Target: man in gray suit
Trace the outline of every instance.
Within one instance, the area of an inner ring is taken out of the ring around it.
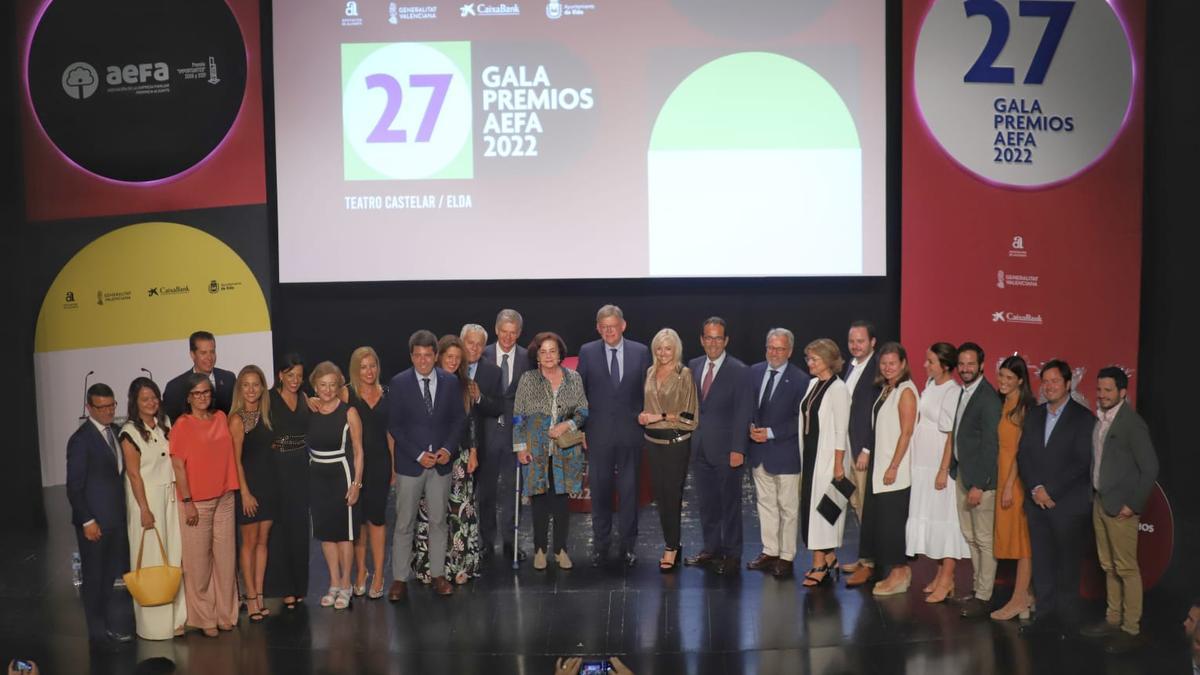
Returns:
[[[1147,425],[1126,401],[1128,377],[1120,367],[1110,366],[1099,371],[1097,378],[1098,419],[1093,434],[1092,486],[1094,491],[1092,514],[1098,556],[1107,579],[1107,606],[1105,619],[1079,631],[1087,637],[1109,638],[1105,651],[1115,654],[1126,653],[1142,645],[1144,640],[1140,633],[1140,619],[1142,612],[1142,586],[1137,557],[1137,543],[1140,517],[1157,475],[1158,463]]]
[[[971,550],[973,573],[972,594],[963,599],[962,617],[977,618],[988,615],[996,571],[996,561],[993,550],[993,536],[997,480],[998,428],[1002,407],[1001,399],[982,373],[985,356],[982,348],[974,342],[966,342],[958,348],[958,374],[962,383],[959,393],[953,430],[946,440],[953,452],[949,475],[956,480],[958,513],[962,532]]]

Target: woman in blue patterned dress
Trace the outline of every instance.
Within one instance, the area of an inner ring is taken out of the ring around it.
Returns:
[[[540,570],[547,567],[548,532],[551,516],[553,520],[555,560],[561,569],[569,569],[573,566],[565,548],[568,537],[568,496],[581,494],[585,461],[581,441],[562,448],[557,440],[561,437],[572,438],[584,427],[588,413],[588,405],[581,377],[575,372],[560,365],[566,350],[564,341],[556,333],[544,332],[535,336],[529,347],[530,359],[536,367],[522,374],[516,391],[513,416],[513,449],[522,465],[522,495],[531,499],[534,523],[534,568]]]

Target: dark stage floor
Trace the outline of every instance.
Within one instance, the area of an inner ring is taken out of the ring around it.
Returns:
[[[587,515],[573,515],[571,538],[576,570],[535,572],[527,562],[517,574],[499,561],[479,580],[446,599],[417,587],[403,606],[357,598],[350,611],[338,612],[308,604],[291,613],[272,603],[274,614],[261,624],[251,625],[243,618],[238,629],[212,640],[197,633],[166,642],[141,641],[117,654],[90,655],[81,605],[71,584],[70,558],[75,546],[63,487],[45,490],[52,532],[10,539],[0,559],[0,658],[23,657],[38,660],[42,673],[131,673],[140,660],[163,655],[176,661],[180,673],[307,674],[376,673],[551,674],[556,655],[619,655],[638,675],[688,673],[972,673],[1190,673],[1188,650],[1176,615],[1164,616],[1161,607],[1178,605],[1150,592],[1144,629],[1154,642],[1135,657],[1109,657],[1094,643],[1021,638],[1017,622],[967,621],[950,605],[927,606],[919,589],[933,574],[927,562],[916,565],[913,589],[906,595],[876,601],[869,591],[826,587],[810,593],[796,580],[779,581],[748,570],[729,579],[687,567],[675,576],[662,576],[656,566],[661,540],[654,505],[642,509],[638,565],[632,569],[595,570],[586,566],[590,525]],[[688,488],[684,535],[685,553],[694,553],[700,540],[693,493]],[[315,601],[327,586],[327,574],[317,546],[312,546],[311,600]],[[758,553],[757,521],[746,484],[746,560]],[[841,557],[850,560],[856,549],[857,531],[850,525]],[[959,565],[959,589],[969,587],[969,565]],[[1102,617],[1102,608],[1092,606],[1092,617]],[[529,548],[527,523],[521,531]]]

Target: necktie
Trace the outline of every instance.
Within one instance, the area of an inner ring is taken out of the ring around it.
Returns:
[[[701,390],[701,397],[702,401],[706,399],[711,387],[714,377],[714,370],[715,366],[714,362],[709,361],[707,371],[703,379]]]
[[[776,378],[778,371],[772,369],[768,371],[769,377],[766,387],[763,392],[758,409],[758,419],[761,422],[765,415],[766,407],[771,399]]]
[[[423,398],[427,414],[432,415],[433,411],[433,401],[430,388],[430,378],[425,377],[422,378],[423,386]]]
[[[617,349],[613,348],[611,350],[610,372],[610,376],[613,383],[614,387],[619,386],[621,380],[619,363],[617,353]]]
[[[501,368],[502,372],[502,381],[503,381],[505,390],[507,390],[510,385],[511,378],[510,375],[509,354],[502,354]]]
[[[104,432],[106,442],[113,454],[114,460],[117,464],[119,471],[121,466],[120,455],[111,427],[106,426]]]

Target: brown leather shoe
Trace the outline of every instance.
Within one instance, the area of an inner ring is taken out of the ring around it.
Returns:
[[[710,552],[702,551],[701,552],[692,556],[685,558],[684,563],[687,566],[707,566],[719,562],[719,558]]]
[[[399,580],[393,582],[389,588],[387,596],[390,602],[398,602],[406,598],[407,593],[406,584],[404,581],[397,581]]]
[[[775,561],[779,559],[775,556],[771,556],[761,552],[755,559],[747,563],[746,568],[750,570],[755,570],[770,571]]]
[[[780,559],[776,559],[770,570],[771,574],[775,577],[781,579],[791,577],[793,574],[793,562]]]
[[[432,584],[435,594],[442,596],[448,596],[453,594],[454,590],[452,585],[445,576],[440,576],[433,579]]]
[[[873,569],[864,565],[859,565],[858,569],[846,579],[845,585],[849,588],[860,586],[868,582],[871,578],[873,573]]]

